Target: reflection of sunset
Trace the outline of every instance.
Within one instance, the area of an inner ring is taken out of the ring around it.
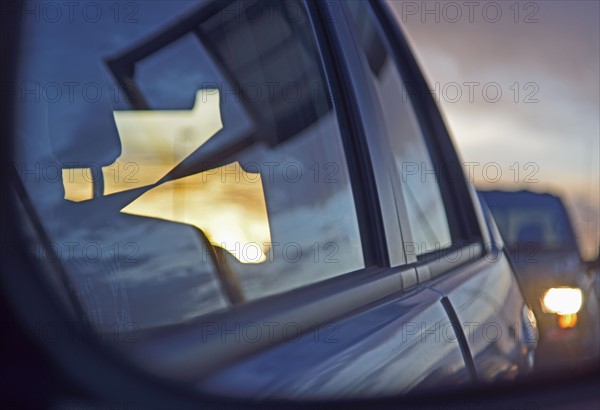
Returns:
[[[227,250],[243,263],[260,263],[265,261],[270,241],[270,229],[262,183],[260,175],[245,172],[237,162],[222,167],[164,183],[148,191],[120,211],[126,213],[190,224],[202,230],[213,245],[219,246]],[[102,168],[104,180],[104,194],[108,195],[154,184],[217,133],[222,128],[218,90],[199,90],[196,94],[196,103],[191,111],[114,111],[114,117],[121,140],[122,153],[113,164]],[[76,201],[93,199],[93,183],[88,169],[63,169],[63,182],[65,189],[65,199]]]
[[[219,246],[227,250],[243,263],[260,263],[266,260],[267,245],[271,242],[269,223],[262,182],[260,175],[245,172],[237,162],[219,168],[164,183],[148,191],[120,211],[125,213],[185,223],[195,226],[203,231],[213,245]]]
[[[122,153],[113,164],[102,168],[104,179],[104,191],[105,195],[149,185],[157,182],[222,128],[219,106],[219,90],[199,90],[196,95],[195,105],[191,111],[115,111],[114,116],[122,144]]]
[[[104,196],[153,184],[157,182],[222,128],[219,104],[219,90],[206,89],[197,91],[195,104],[192,110],[150,111],[114,111],[114,117],[121,141],[121,154],[113,164],[102,168],[104,183]],[[89,169],[64,169],[63,174],[63,183],[65,190],[65,199],[75,201],[92,199],[92,183],[91,178],[84,179],[81,175]]]
[[[65,199],[76,202],[89,200],[93,198],[93,181],[91,169],[87,168],[66,168],[62,170],[62,176],[65,193]]]

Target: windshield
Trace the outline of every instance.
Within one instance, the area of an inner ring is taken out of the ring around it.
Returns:
[[[542,251],[576,251],[575,238],[567,213],[561,201],[556,197],[549,195],[543,195],[525,192],[484,192],[482,193],[495,220],[499,230],[508,247],[515,249],[533,243]]]

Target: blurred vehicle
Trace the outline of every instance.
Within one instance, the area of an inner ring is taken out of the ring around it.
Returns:
[[[482,191],[481,194],[492,213],[505,244],[509,250],[525,289],[526,296],[535,313],[540,331],[540,344],[538,352],[538,364],[564,364],[578,359],[597,358],[600,345],[600,323],[597,288],[598,273],[597,262],[583,262],[574,231],[567,212],[560,198],[551,194],[522,191],[516,192],[494,191]]]
[[[39,329],[39,342],[71,375],[109,398],[113,392],[138,393],[142,402],[162,403],[173,385],[216,395],[241,398],[321,399],[390,396],[420,390],[513,379],[532,370],[537,336],[536,322],[499,240],[486,219],[476,194],[467,182],[458,157],[430,93],[424,79],[387,5],[379,2],[221,1],[203,3],[156,1],[140,3],[145,17],[128,26],[111,20],[77,24],[24,20],[17,84],[88,84],[86,93],[50,102],[17,91],[15,99],[13,172],[9,174],[13,204],[6,226],[14,243],[5,249],[6,271],[23,275],[2,275],[2,287],[11,305]],[[96,336],[76,345],[68,338],[50,341],[44,336],[48,323],[80,323],[84,330],[69,328],[72,336],[91,329]],[[56,178],[30,178],[34,170],[58,170]],[[108,84],[108,92],[88,94],[103,84]]]

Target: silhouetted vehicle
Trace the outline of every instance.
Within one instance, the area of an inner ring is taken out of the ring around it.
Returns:
[[[516,192],[494,191],[481,192],[492,214],[519,273],[527,298],[535,313],[540,331],[540,345],[538,351],[538,364],[564,364],[575,359],[597,358],[600,345],[600,321],[596,280],[596,272],[592,264],[582,261],[575,234],[567,212],[560,198],[551,194],[523,191]]]
[[[219,1],[205,3],[156,1],[136,3],[143,13],[134,24],[118,24],[112,19],[76,24],[23,20],[18,84],[69,84],[82,90],[55,100],[15,97],[14,164],[25,166],[10,174],[15,203],[9,222],[17,245],[7,249],[7,271],[24,274],[3,276],[2,284],[16,309],[44,332],[50,316],[57,323],[81,323],[68,331],[96,335],[81,342],[38,340],[69,373],[108,397],[115,392],[138,394],[138,403],[165,403],[165,397],[181,397],[181,385],[204,393],[253,398],[295,398],[370,397],[514,378],[532,370],[537,334],[534,315],[525,302],[511,265],[463,172],[459,159],[421,73],[387,5],[383,2]],[[42,170],[58,169],[58,178],[30,178],[37,165]]]

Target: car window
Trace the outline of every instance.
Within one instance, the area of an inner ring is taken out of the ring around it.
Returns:
[[[437,178],[437,172],[431,157],[425,138],[408,95],[406,85],[393,57],[390,47],[375,21],[375,17],[368,2],[352,1],[348,4],[358,43],[368,63],[369,76],[373,83],[387,132],[381,143],[390,148],[392,153],[395,167],[390,172],[396,173],[400,182],[405,204],[397,204],[407,209],[411,238],[411,248],[418,255],[432,252],[451,245],[451,236],[445,208]]]
[[[203,2],[148,2],[139,21],[130,25],[101,20],[96,25],[40,22],[27,27],[19,82],[25,91],[18,94],[18,172],[59,256],[54,261],[63,265],[87,315],[100,326],[131,322],[142,328],[178,323],[233,305],[288,290],[363,268],[364,264],[356,211],[338,122],[304,4],[300,2]],[[53,178],[35,178],[28,169],[54,170]],[[42,91],[41,98],[26,93],[38,85]]]

